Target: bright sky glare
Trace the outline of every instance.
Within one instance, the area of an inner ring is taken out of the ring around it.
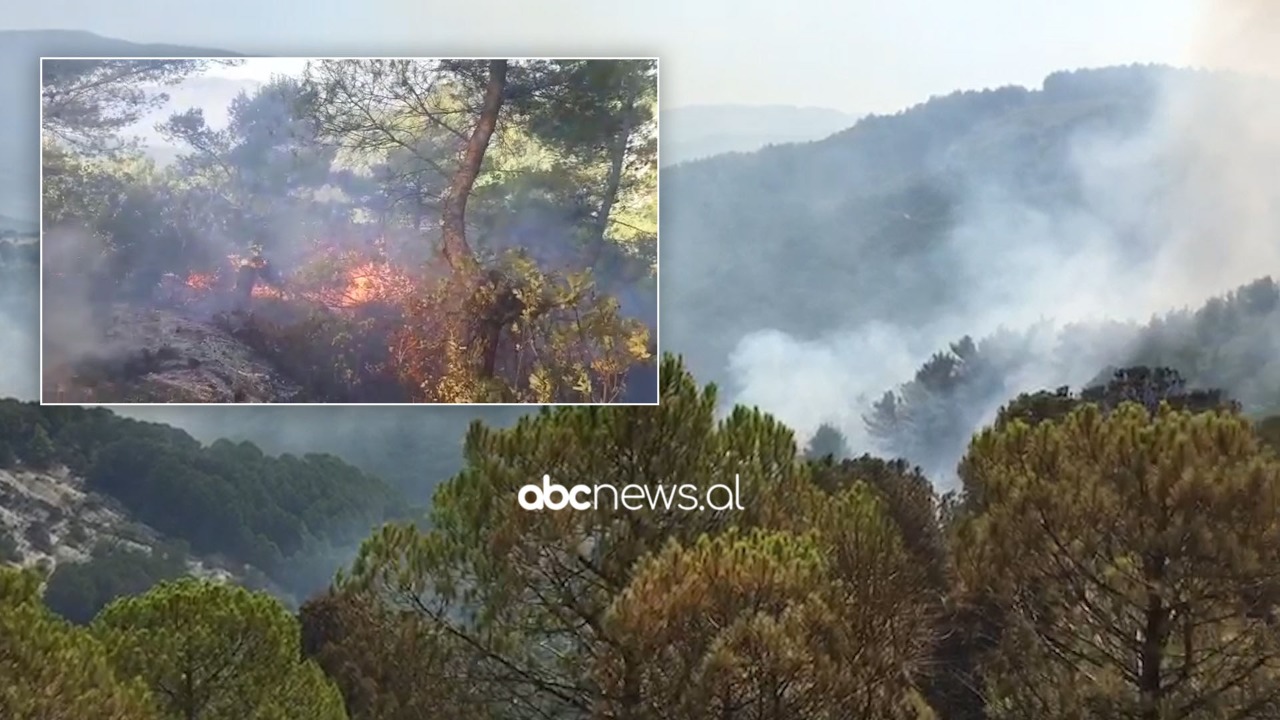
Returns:
[[[1200,8],[1228,0],[803,0],[653,0],[625,3],[590,0],[472,0],[462,3],[424,3],[419,0],[317,0],[304,4],[255,0],[221,0],[216,3],[176,3],[165,0],[44,0],[10,4],[0,21],[0,27],[16,29],[76,28],[131,41],[177,43],[258,55],[503,56],[656,55],[662,58],[664,104],[668,106],[726,103],[823,106],[852,112],[895,111],[938,94],[1012,84],[1038,86],[1045,75],[1057,70],[1139,62],[1187,64]]]
[[[246,60],[243,64],[232,67],[216,67],[205,74],[239,80],[250,80],[265,83],[278,74],[293,77],[302,76],[307,63],[307,58],[252,58]]]

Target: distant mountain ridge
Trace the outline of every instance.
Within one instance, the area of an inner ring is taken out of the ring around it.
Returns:
[[[731,385],[730,357],[742,337],[768,329],[811,340],[836,327],[875,322],[920,326],[956,309],[970,289],[964,278],[982,277],[970,245],[955,237],[955,232],[976,227],[991,259],[1019,258],[1010,252],[1025,245],[1016,228],[993,221],[983,228],[979,209],[1013,214],[1032,208],[1068,219],[1083,201],[1076,138],[1099,137],[1115,143],[1147,133],[1162,90],[1172,83],[1208,83],[1210,78],[1169,67],[1129,66],[1054,73],[1038,89],[1013,86],[936,97],[896,114],[870,116],[817,142],[768,148],[749,154],[721,155],[668,168],[663,176],[663,236],[685,239],[663,245],[664,303],[683,310],[665,317],[663,346],[679,350],[698,378]],[[1062,253],[1074,234],[1054,225],[1041,232],[1043,254]],[[977,188],[1002,189],[1012,197],[983,204]],[[1156,242],[1160,234],[1143,235],[1143,242]]]
[[[858,121],[859,116],[827,108],[774,105],[749,105],[728,104],[687,106],[662,111],[662,165],[668,166],[731,152],[751,152],[773,145],[819,140],[852,126]]]
[[[0,40],[6,54],[21,52],[29,56],[30,50],[38,50],[36,57],[184,57],[240,57],[244,54],[219,49],[164,43],[140,43],[102,36],[89,31],[77,30],[52,29],[48,30],[0,30]]]

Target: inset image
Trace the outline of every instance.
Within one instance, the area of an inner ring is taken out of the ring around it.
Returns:
[[[46,58],[42,60],[41,403],[655,404],[658,384],[658,63],[656,59],[568,59]]]

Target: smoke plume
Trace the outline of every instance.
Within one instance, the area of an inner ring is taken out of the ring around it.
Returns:
[[[1154,315],[1194,306],[1280,268],[1280,87],[1276,84],[1280,71],[1280,5],[1262,0],[1206,4],[1201,34],[1188,49],[1188,58],[1197,71],[1161,73],[1151,113],[1142,121],[1124,129],[1085,127],[1070,138],[1068,161],[1078,196],[1071,203],[1047,202],[1009,179],[989,174],[963,177],[959,218],[940,245],[916,261],[943,268],[967,290],[924,327],[873,323],[838,328],[817,339],[802,340],[769,328],[741,338],[730,361],[736,402],[761,405],[807,436],[825,421],[843,429],[856,451],[878,451],[861,422],[869,401],[909,379],[928,358],[962,336],[984,337],[1002,328],[1021,329],[1045,319],[1061,325],[1109,320],[1142,322]],[[1017,391],[1089,382],[1102,367],[1061,363],[1049,341],[1043,355],[1019,373]],[[987,419],[1010,397],[1009,388],[983,401]],[[1124,347],[1090,349],[1121,362]]]

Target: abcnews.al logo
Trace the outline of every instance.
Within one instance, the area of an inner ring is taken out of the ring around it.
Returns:
[[[638,510],[645,508],[688,511],[711,510],[716,511],[743,510],[740,477],[735,475],[732,484],[714,484],[703,491],[695,484],[655,485],[627,485],[620,488],[607,484],[588,485],[578,484],[567,487],[552,480],[549,474],[544,474],[540,484],[527,484],[518,489],[517,500],[522,509],[533,511],[573,509],[584,510],[603,508]]]

